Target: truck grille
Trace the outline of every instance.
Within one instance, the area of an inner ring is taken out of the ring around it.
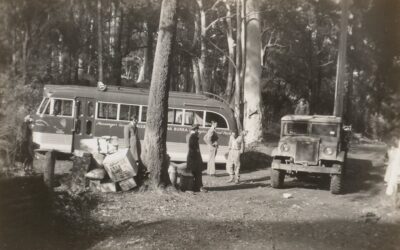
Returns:
[[[304,163],[304,162],[317,164],[318,152],[318,142],[307,142],[301,141],[296,143],[296,152],[294,161],[297,163]]]

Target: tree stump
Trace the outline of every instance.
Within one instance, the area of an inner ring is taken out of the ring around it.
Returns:
[[[46,160],[46,163],[43,176],[45,185],[50,189],[52,189],[54,184],[54,175],[56,159],[56,152],[52,150],[50,151],[48,151],[45,156]]]
[[[89,153],[84,153],[82,157],[75,156],[73,159],[73,166],[71,170],[71,175],[70,192],[77,194],[85,191],[89,183],[88,182],[85,177],[85,175],[90,169],[92,159],[92,155]]]

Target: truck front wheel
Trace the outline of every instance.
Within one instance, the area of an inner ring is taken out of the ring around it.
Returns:
[[[281,170],[271,169],[271,186],[274,188],[282,188],[283,186],[285,175],[285,171]],[[276,165],[281,163],[277,161],[279,160],[274,160],[273,164]]]
[[[330,192],[333,194],[341,194],[343,191],[343,174],[339,174],[331,176],[330,185]]]

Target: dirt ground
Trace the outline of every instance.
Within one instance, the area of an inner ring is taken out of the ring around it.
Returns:
[[[78,202],[63,203],[63,194],[58,192],[59,212],[74,212],[74,216],[66,216],[64,230],[53,230],[49,235],[43,235],[48,249],[208,249],[400,249],[400,212],[393,209],[390,200],[384,195],[385,187],[383,180],[385,148],[367,145],[353,148],[349,154],[346,193],[342,195],[331,195],[325,182],[318,179],[311,179],[304,183],[292,178],[285,178],[285,189],[271,189],[270,184],[270,172],[269,165],[258,164],[243,167],[240,184],[228,184],[224,166],[219,166],[216,177],[203,176],[203,181],[209,192],[192,194],[186,192],[158,191],[97,194],[87,194],[91,201],[84,206]],[[292,198],[283,198],[284,193],[290,194]],[[58,162],[65,167],[71,163]]]

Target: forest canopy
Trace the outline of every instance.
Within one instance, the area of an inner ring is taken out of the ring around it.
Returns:
[[[0,119],[10,121],[9,117],[29,112],[36,103],[44,84],[96,85],[99,75],[98,51],[102,52],[103,80],[105,84],[149,88],[161,6],[161,0],[142,0],[138,1],[118,0],[3,0],[0,4],[0,88]],[[285,114],[292,113],[300,97],[309,100],[311,114],[332,114],[333,109],[340,23],[340,5],[331,0],[259,0],[262,51],[260,51],[262,68],[261,87],[265,127],[269,129]],[[400,70],[400,3],[396,0],[352,0],[349,11],[344,117],[347,124],[352,124],[355,131],[376,139],[388,139],[398,134],[400,125],[400,92],[399,88]],[[231,0],[182,0],[178,7],[178,21],[171,68],[170,90],[192,92],[212,92],[228,100],[232,99],[235,78],[234,73],[236,25],[236,2]],[[34,93],[34,98],[26,98],[28,93]],[[10,112],[10,107],[21,112]],[[101,1],[101,10],[97,8]],[[100,38],[102,46],[99,51]]]

